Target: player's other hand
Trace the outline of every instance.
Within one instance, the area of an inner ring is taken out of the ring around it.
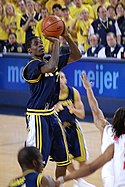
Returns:
[[[58,112],[59,112],[64,109],[61,103],[62,102],[58,102],[54,107],[55,111]]]
[[[48,40],[53,43],[55,42],[59,42],[59,39],[55,37],[52,37],[44,35],[44,37]]]
[[[91,83],[89,82],[87,77],[85,73],[83,71],[81,77],[81,78],[83,85],[85,88],[86,89],[91,88]]]

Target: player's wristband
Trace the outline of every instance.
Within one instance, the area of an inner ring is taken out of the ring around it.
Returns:
[[[62,176],[60,177],[56,180],[60,182],[60,184],[62,184],[64,183],[64,177]]]

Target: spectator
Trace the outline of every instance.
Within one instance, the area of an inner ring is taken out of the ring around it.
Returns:
[[[115,8],[111,5],[107,7],[107,14],[108,18],[115,19],[116,19],[116,17]]]
[[[102,58],[111,57],[121,59],[121,52],[123,52],[123,50],[124,50],[122,46],[117,43],[116,38],[114,34],[114,33],[109,32],[106,37],[107,43],[108,45],[100,50],[98,56],[98,57]]]
[[[118,2],[115,8],[116,14],[117,19],[122,16],[124,16],[124,5],[120,2]]]
[[[70,16],[70,11],[68,7],[66,7],[62,9],[62,13],[63,17],[62,18],[66,26],[67,30],[70,34],[74,42],[77,44],[77,38],[76,31],[74,34],[72,27],[74,23],[74,19]]]
[[[45,38],[42,33],[41,29],[41,25],[44,18],[46,18],[49,14],[48,15],[48,10],[44,7],[42,7],[41,10],[40,14],[42,18],[42,19],[38,21],[35,29],[35,36],[39,36],[37,37],[41,38],[42,41],[44,46],[45,53],[49,53],[50,51],[50,41],[46,39]]]
[[[105,6],[106,8],[111,4],[105,0],[98,0],[97,3],[96,2],[94,6],[93,4],[94,17],[94,19],[98,19],[98,17],[97,10],[99,6]]]
[[[7,29],[7,33],[9,34],[11,32],[16,33],[17,37],[17,42],[20,43],[21,34],[20,31],[20,15],[18,14],[16,14],[15,9],[13,4],[9,3],[7,3],[5,10],[6,11],[6,15],[5,22]]]
[[[121,39],[121,43],[125,48],[125,7],[124,9],[124,15],[120,17],[119,17],[117,21],[118,21],[118,24],[122,34]]]
[[[0,3],[0,52],[4,51],[3,50],[4,45],[5,45],[8,38],[8,33],[6,31],[5,18],[5,14],[3,5]]]
[[[110,0],[109,2],[111,3],[109,4],[115,8],[118,2],[118,0]]]
[[[82,10],[86,8],[87,9],[88,9],[89,14],[89,18],[94,19],[94,15],[93,10],[91,6],[87,4],[82,4],[82,0],[73,0],[75,6],[70,7],[70,14],[73,19],[76,19],[79,15],[79,14]]]
[[[120,45],[121,39],[121,33],[116,20],[109,18],[108,19],[107,10],[104,6],[99,6],[97,10],[99,18],[94,21],[93,22],[90,27],[89,34],[89,35],[93,34],[97,34],[95,33],[99,34],[99,35],[101,39],[101,44],[105,46],[107,45],[106,38],[107,33],[109,32],[113,32],[117,37],[117,41]]]
[[[27,12],[26,6],[24,2],[24,0],[19,0],[18,3],[19,14],[21,14],[21,16],[25,15]]]
[[[52,8],[54,4],[60,4],[63,8],[64,4],[64,1],[62,0],[47,0],[49,1],[45,3],[47,4],[45,5],[48,10],[49,13],[52,14],[53,14]]]
[[[21,19],[20,25],[26,33],[26,35],[25,42],[26,42],[28,38],[35,35],[35,29],[37,22],[38,21],[42,18],[41,17],[39,13],[35,12],[34,6],[34,2],[31,0],[26,0],[26,2],[27,14],[24,14]]]
[[[63,0],[64,2],[65,7],[68,7],[70,10],[70,7],[74,6],[74,4],[72,0]]]
[[[40,1],[35,1],[35,8],[34,8],[36,12],[40,13],[41,12],[42,4]]]
[[[54,4],[52,8],[53,14],[61,18],[62,16],[62,6],[59,4]]]
[[[88,38],[88,34],[90,27],[91,23],[91,19],[90,21],[88,11],[86,8],[82,10],[77,18],[75,23],[74,23],[73,27],[72,27],[75,32],[78,32],[76,33],[77,35],[78,46],[81,52],[81,53],[85,53],[85,52],[88,48],[89,47]]]
[[[83,56],[84,57],[98,57],[98,55],[99,51],[104,47],[99,43],[101,42],[99,36],[100,35],[94,34],[92,35],[90,35],[89,39],[90,47]]]
[[[23,15],[27,14],[27,11],[26,6],[24,2],[24,0],[19,0],[17,3],[19,11],[18,11],[21,16],[20,17],[20,21],[21,23],[21,17],[23,17]],[[25,49],[25,42],[26,32],[22,29],[24,28],[20,27],[20,36],[21,34],[19,43],[23,44],[23,45]],[[26,48],[25,51],[26,53]],[[20,23],[18,24],[20,25]]]
[[[23,46],[21,44],[17,43],[17,37],[15,33],[9,33],[8,38],[8,43],[6,45],[7,52],[13,53],[12,52],[18,53],[22,53],[24,50],[23,51]]]

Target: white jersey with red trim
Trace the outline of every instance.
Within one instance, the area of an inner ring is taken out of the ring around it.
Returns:
[[[114,163],[113,158],[112,160],[106,163],[102,168],[102,174],[103,186],[106,187],[114,187],[114,176],[113,161]],[[112,125],[106,125],[103,132],[102,141],[101,149],[102,153],[107,149],[107,147],[113,143],[114,143],[114,138],[112,129]]]
[[[125,133],[123,136],[122,134],[119,138],[115,139],[114,148],[114,168],[115,180],[114,187],[125,187]]]

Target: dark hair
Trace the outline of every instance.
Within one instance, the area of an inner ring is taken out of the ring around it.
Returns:
[[[28,40],[27,38],[26,45],[26,49],[27,51],[29,47],[30,49],[31,45],[33,39],[38,39],[40,37],[35,36],[31,36]]]
[[[58,8],[62,10],[62,6],[59,4],[55,4],[52,6],[52,10],[56,9],[57,8]]]
[[[113,132],[118,138],[123,134],[125,134],[125,108],[119,108],[115,113],[114,117],[113,118],[112,124],[113,128]]]
[[[100,8],[104,7],[105,6],[101,5],[97,8],[97,13],[99,13]]]
[[[32,147],[25,147],[21,149],[18,153],[18,161],[21,167],[21,168],[26,167],[30,169],[32,169],[33,165],[33,160],[38,160],[38,159],[40,155],[40,151],[35,147],[31,146]]]
[[[17,40],[17,36],[16,33],[11,32],[8,34],[8,38],[10,35],[14,35]]]
[[[62,11],[69,11],[69,9],[66,5],[66,7],[62,8]]]
[[[122,2],[118,2],[116,5],[115,10],[116,15],[117,14],[116,10],[119,5],[121,5],[124,10],[125,10],[125,7],[123,3]]]
[[[107,8],[108,11],[110,8],[114,10],[115,12],[115,8],[111,5],[110,4]]]

